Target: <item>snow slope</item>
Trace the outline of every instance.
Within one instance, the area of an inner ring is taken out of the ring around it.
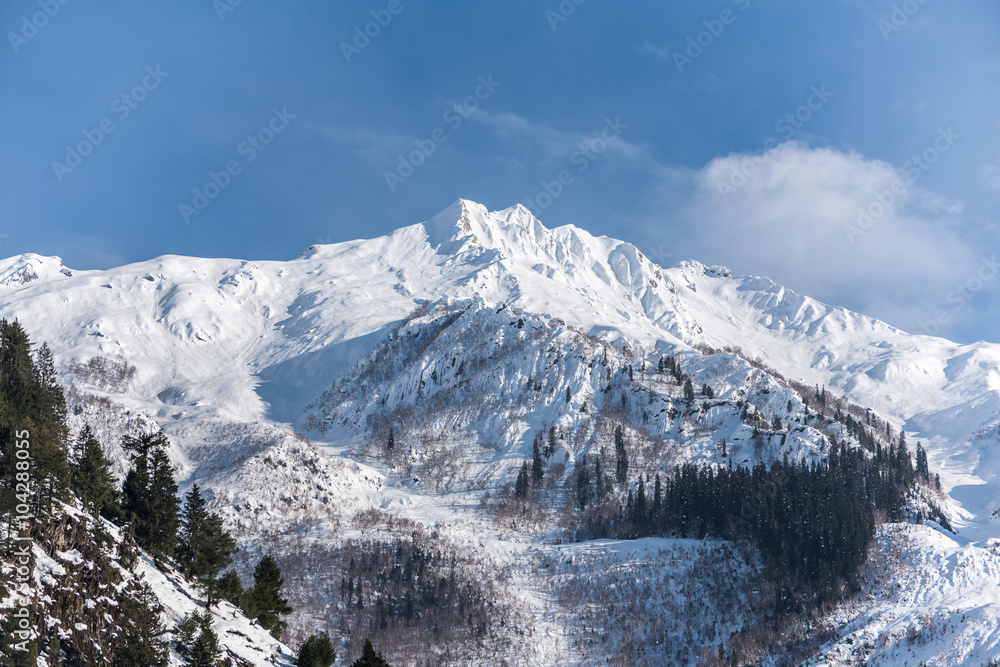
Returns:
[[[216,416],[237,421],[273,420],[301,425],[304,407],[420,302],[483,298],[605,338],[646,346],[734,345],[790,377],[827,386],[889,417],[926,444],[947,488],[989,483],[969,442],[974,434],[995,425],[1000,408],[1000,346],[986,342],[961,346],[939,338],[908,334],[874,319],[801,296],[760,277],[731,275],[726,269],[686,260],[667,270],[654,264],[630,243],[593,235],[571,225],[549,230],[520,205],[496,213],[462,199],[432,219],[380,238],[311,247],[294,260],[261,262],[167,256],[106,271],[70,271],[57,259],[29,255],[0,261],[0,315],[20,318],[37,340],[50,340],[61,366],[98,355],[127,358],[139,371],[123,401],[169,414]],[[985,509],[975,494],[958,488],[954,493],[977,516]]]
[[[131,383],[118,394],[93,385],[84,389],[112,399],[126,411],[153,416],[176,445],[173,457],[183,480],[215,480],[219,503],[272,526],[290,509],[310,517],[334,497],[352,506],[410,507],[412,516],[438,519],[449,512],[444,505],[411,496],[408,487],[383,488],[383,473],[348,459],[371,411],[356,402],[353,425],[315,436],[332,444],[321,472],[305,472],[319,450],[294,438],[291,429],[305,430],[312,404],[402,327],[428,326],[447,309],[475,308],[498,319],[523,319],[555,333],[545,340],[557,362],[538,356],[498,380],[505,387],[555,363],[568,364],[568,340],[592,340],[593,350],[611,345],[618,359],[649,359],[654,352],[692,351],[698,346],[737,347],[791,378],[818,385],[877,411],[927,447],[931,465],[960,507],[959,539],[938,536],[937,550],[980,548],[1000,531],[993,518],[1000,486],[1000,345],[982,342],[968,345],[903,332],[877,320],[801,296],[762,277],[733,275],[726,269],[687,260],[667,269],[654,264],[630,243],[593,235],[572,225],[548,230],[521,205],[491,213],[478,204],[461,199],[434,218],[378,238],[311,247],[290,261],[253,261],[166,256],[105,271],[69,271],[58,258],[25,255],[0,261],[0,316],[20,319],[35,341],[48,340],[61,373],[97,357],[126,361],[137,368]],[[531,430],[572,416],[565,410],[524,419],[520,426],[469,421],[477,438],[530,438]],[[250,479],[309,490],[305,503],[285,502],[279,489],[264,503],[248,498],[241,486]],[[416,367],[405,386],[418,387],[434,369]],[[589,368],[577,365],[573,393],[585,385]],[[404,391],[404,379],[380,390]],[[339,418],[349,417],[346,403],[337,407]],[[295,461],[280,471],[274,461]],[[998,585],[986,573],[982,585]]]

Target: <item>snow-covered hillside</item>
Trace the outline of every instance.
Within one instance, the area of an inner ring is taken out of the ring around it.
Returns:
[[[593,235],[572,225],[548,230],[521,205],[495,212],[461,199],[434,218],[376,239],[313,246],[289,261],[254,261],[167,256],[105,271],[69,270],[58,258],[27,255],[0,261],[0,316],[19,319],[35,341],[48,341],[63,379],[77,386],[75,426],[100,421],[104,441],[155,422],[170,436],[180,480],[198,481],[234,530],[254,548],[287,525],[305,526],[312,535],[339,535],[353,514],[373,509],[418,522],[465,548],[478,549],[490,568],[514,568],[507,584],[515,592],[526,567],[515,555],[552,534],[499,530],[478,509],[483,492],[500,489],[512,479],[535,438],[558,428],[558,450],[551,459],[568,469],[583,455],[598,453],[616,419],[627,424],[638,467],[650,473],[684,461],[818,460],[828,436],[851,440],[841,425],[807,422],[804,397],[759,368],[763,365],[809,387],[816,385],[867,408],[924,446],[952,501],[946,506],[959,537],[916,531],[907,539],[949,559],[1000,536],[1000,467],[994,459],[1000,440],[1000,344],[963,345],[902,332],[882,322],[793,293],[762,277],[738,276],[691,260],[660,268],[630,243]],[[653,371],[664,354],[676,354],[688,372],[712,388],[712,399],[699,397],[697,415],[679,419],[683,391]],[[546,624],[544,607],[551,590],[527,595],[513,594],[541,626],[534,631],[564,650],[573,645],[561,620]],[[1000,618],[990,598],[976,617],[984,630],[979,647],[992,647]],[[918,618],[921,600],[905,598],[897,619]],[[380,450],[391,429],[401,445],[388,458]],[[993,568],[982,568],[975,583],[998,587]],[[938,566],[928,557],[913,567],[924,576]],[[731,447],[724,460],[717,446],[721,439]]]

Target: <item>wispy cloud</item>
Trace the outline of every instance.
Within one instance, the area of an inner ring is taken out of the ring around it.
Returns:
[[[666,59],[670,58],[671,52],[667,46],[663,46],[663,47],[655,45],[648,41],[645,41],[640,48],[640,53],[662,59]]]
[[[608,118],[595,118],[592,132],[583,132],[559,129],[546,122],[532,120],[511,112],[498,112],[480,111],[473,116],[474,120],[492,129],[500,139],[520,150],[541,152],[543,160],[562,161],[583,145],[599,140]],[[629,142],[626,138],[619,138],[607,146],[607,153],[632,163],[655,165],[648,145]],[[621,115],[610,120],[618,120],[628,126],[628,118]],[[627,126],[623,133],[627,137]]]
[[[869,159],[860,154],[790,142],[753,156],[739,153],[715,159],[698,170],[663,169],[664,185],[658,202],[663,229],[659,237],[652,225],[645,230],[654,246],[658,238],[667,238],[675,247],[701,261],[729,265],[734,271],[764,274],[778,282],[825,301],[849,306],[915,332],[919,322],[930,316],[956,283],[961,282],[982,261],[979,250],[963,237],[962,202],[911,185],[859,238],[848,232],[879,191],[908,178],[902,170],[882,161]],[[721,197],[720,189],[748,158],[757,158],[758,170],[741,189]]]
[[[989,189],[993,190],[1000,191],[1000,165],[994,164],[984,164],[981,169],[984,183]]]
[[[307,128],[334,143],[349,145],[356,155],[370,162],[381,163],[388,159],[393,157],[403,150],[411,147],[414,137],[394,131],[376,131],[364,128],[357,128],[349,129],[331,124],[315,124],[309,124]]]

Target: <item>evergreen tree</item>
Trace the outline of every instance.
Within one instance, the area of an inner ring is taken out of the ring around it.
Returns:
[[[125,437],[122,446],[133,456],[133,466],[123,483],[123,513],[126,520],[134,524],[136,543],[158,558],[172,557],[177,540],[179,503],[177,486],[166,450],[169,443],[162,431],[137,438]]]
[[[51,354],[44,343],[35,360],[31,354],[31,343],[27,334],[17,321],[0,320],[0,514],[10,513],[16,505],[24,502],[23,484],[29,484],[29,501],[34,513],[51,509],[53,499],[61,497],[69,486],[70,475],[66,449],[67,435],[65,398],[56,380]],[[21,499],[15,498],[19,482],[21,486]]]
[[[0,654],[0,666],[7,667],[38,667],[38,647],[35,639],[26,638],[20,633],[25,631],[20,625],[19,621],[9,608],[0,618],[0,640],[4,649]],[[38,627],[38,623],[42,620],[38,616],[35,609],[31,609],[30,627]],[[1,591],[5,596],[7,591]]]
[[[194,613],[183,618],[177,629],[177,637],[175,641],[175,650],[188,667],[214,667],[221,653],[218,638],[211,626],[211,613]]]
[[[567,384],[566,390],[566,394],[565,399],[566,397],[566,403],[569,403],[571,400],[571,391],[569,386]]]
[[[205,546],[203,529],[208,517],[208,512],[198,486],[195,482],[187,494],[180,522],[181,527],[179,531],[176,552],[176,558],[183,574],[189,579],[203,575],[205,570],[205,565],[202,551]]]
[[[318,635],[313,634],[300,646],[296,663],[298,667],[329,667],[336,661],[336,654],[330,638],[325,634]]]
[[[603,500],[606,494],[605,482],[601,464],[601,458],[599,455],[595,455],[595,470],[594,475],[596,494],[598,500]]]
[[[581,510],[586,508],[590,497],[590,477],[585,455],[577,465],[576,488],[576,497],[577,503]]]
[[[660,476],[658,473],[655,478],[654,493],[650,515],[655,522],[658,518],[658,517],[662,503],[662,488]]]
[[[71,467],[71,484],[74,491],[95,516],[101,515],[111,520],[117,519],[120,512],[117,499],[116,484],[111,471],[111,464],[88,424],[81,432],[78,438]]]
[[[237,606],[241,605],[242,598],[244,594],[244,590],[239,577],[234,570],[229,570],[216,580],[215,591],[218,599],[227,601]]]
[[[219,574],[232,563],[232,557],[236,550],[236,541],[223,527],[221,518],[216,514],[208,512],[198,487],[195,483],[187,495],[177,547],[177,558],[186,577],[196,581],[205,589],[207,594],[206,607],[210,607],[213,603],[222,597],[219,591]],[[231,589],[233,581],[229,581],[226,586]]]
[[[288,606],[288,600],[281,596],[281,588],[284,582],[280,569],[274,559],[270,555],[266,555],[256,564],[254,572],[254,586],[245,593],[243,608],[248,617],[255,620],[263,627],[268,630],[278,640],[288,624],[280,617],[293,612],[292,608]]]
[[[690,409],[695,399],[695,395],[692,383],[690,379],[691,378],[687,378],[684,383],[683,389],[685,402]]]
[[[711,386],[706,383],[702,385],[701,391],[702,395],[710,399],[715,397],[714,391]]]
[[[395,446],[394,429],[391,425],[388,437],[387,446],[387,451],[392,452]]]
[[[635,498],[634,517],[635,522],[640,524],[644,522],[646,518],[646,496],[644,482],[640,477],[638,486],[638,490]]]
[[[529,476],[527,462],[523,462],[518,474],[515,485],[515,496],[519,498],[523,498],[527,496],[529,484]]]
[[[617,425],[614,433],[616,453],[616,479],[619,485],[624,485],[628,477],[629,462],[627,453],[624,443],[624,432],[621,424]]]
[[[548,437],[547,449],[545,453],[546,458],[550,458],[554,453],[557,445],[556,438],[556,428],[554,425],[550,427]]]
[[[918,440],[916,447],[916,472],[917,478],[922,479],[927,482],[930,482],[930,477],[927,457],[926,452]]]
[[[115,622],[115,637],[111,667],[167,667],[169,652],[167,644],[161,638],[166,630],[161,621],[162,608],[152,588],[139,578],[135,578],[120,594]]]
[[[118,552],[118,561],[128,572],[133,572],[138,560],[138,547],[135,538],[134,525],[131,523],[127,523],[123,532],[122,539],[117,548]]]
[[[362,656],[351,664],[351,667],[390,667],[389,663],[384,659],[380,653],[377,654],[370,640],[366,638],[362,653]]]
[[[150,475],[151,547],[151,552],[162,553],[168,557],[172,557],[176,542],[176,538],[179,522],[178,518],[180,506],[179,489],[174,477],[173,468],[164,448],[156,448],[151,455]]]
[[[545,471],[545,467],[539,446],[537,436],[533,442],[532,459],[532,477],[536,485],[540,484],[544,476]]]

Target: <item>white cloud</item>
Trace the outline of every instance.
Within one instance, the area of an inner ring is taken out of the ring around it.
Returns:
[[[778,283],[827,302],[848,306],[913,332],[944,306],[949,291],[980,268],[981,254],[962,238],[961,204],[920,188],[904,170],[857,153],[805,146],[791,141],[759,154],[735,154],[715,159],[698,171],[664,170],[663,212],[678,250],[704,262],[727,265],[736,272],[767,275]],[[733,176],[742,172],[751,174],[743,181]],[[950,313],[952,325],[962,314]],[[648,230],[654,245],[659,235]]]

